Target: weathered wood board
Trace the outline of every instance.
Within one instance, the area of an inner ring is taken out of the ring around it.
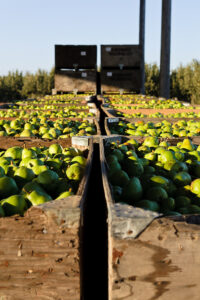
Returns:
[[[55,73],[54,80],[54,84],[56,91],[61,92],[72,92],[75,90],[78,92],[91,92],[96,93],[96,71],[87,71],[89,70],[81,71],[75,71],[77,72],[71,71],[62,71],[56,70]]]
[[[115,141],[120,140],[120,137],[103,138],[100,142],[100,150],[103,182],[105,195],[108,209],[108,262],[109,284],[109,300],[130,300],[134,299],[139,300],[150,300],[159,299],[166,300],[171,299],[184,300],[193,299],[198,300],[200,291],[199,279],[200,261],[199,249],[200,245],[200,215],[194,216],[161,217],[156,213],[144,210],[123,204],[115,203],[111,191],[107,177],[107,173],[104,150],[104,144],[106,141]]]
[[[55,68],[58,69],[96,69],[97,59],[97,46],[95,45],[55,45]]]
[[[101,45],[101,66],[103,69],[106,68],[132,68],[139,67],[141,66],[142,54],[142,49],[140,45]]]
[[[111,69],[109,70],[102,70],[101,73],[101,92],[103,93],[116,92],[120,92],[120,90],[123,90],[123,92],[138,92],[140,91],[141,83],[141,73],[140,69],[124,70],[115,70]]]

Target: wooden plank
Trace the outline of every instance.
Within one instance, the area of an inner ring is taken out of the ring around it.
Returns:
[[[71,71],[60,71],[56,70],[54,78],[55,88],[58,92],[74,92],[72,91],[76,90],[79,92],[91,92],[96,93],[96,71],[75,71],[77,72]]]
[[[55,68],[58,69],[96,69],[97,59],[97,46],[95,45],[55,45]]]
[[[191,297],[196,300],[199,299],[200,288],[199,281],[200,255],[199,256],[200,236],[199,225],[188,224],[187,222],[180,222],[164,218],[162,219],[154,220],[151,224],[138,238],[129,240],[120,240],[113,238],[113,276],[112,299],[146,299],[144,300],[159,299],[166,300],[170,299],[185,300]]]
[[[101,45],[101,65],[102,69],[107,68],[107,69],[116,68],[120,69],[120,64],[122,68],[135,68],[140,67],[142,56],[142,50],[140,46],[141,45]]]
[[[130,92],[134,91],[137,92],[140,90],[141,84],[141,76],[140,69],[137,69],[133,70],[102,70],[101,73],[101,92],[104,93],[115,92],[119,92],[121,88],[124,92]]]

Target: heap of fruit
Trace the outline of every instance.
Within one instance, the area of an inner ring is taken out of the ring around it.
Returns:
[[[33,205],[38,205],[50,201],[65,198],[76,193],[86,165],[86,153],[72,147],[67,148],[63,148],[58,144],[53,144],[49,147],[42,147],[22,148],[16,146],[0,152],[0,216],[9,216],[15,214],[23,215],[26,209]]]
[[[38,118],[34,117],[32,119],[26,120],[19,118],[17,118],[11,121],[9,120],[0,120],[0,136],[29,137],[34,137],[46,139],[55,139],[60,138],[58,139],[68,138],[74,136],[83,136],[87,135],[87,136],[96,134],[96,127],[94,123],[89,123],[89,120],[77,121],[72,121],[63,119],[59,119],[56,121],[52,121],[42,117]]]
[[[200,113],[198,112],[193,111],[187,112],[180,112],[164,114],[162,112],[150,113],[148,115],[141,112],[130,113],[126,113],[118,111],[116,111],[115,114],[120,117],[123,117],[128,119],[139,118],[176,118],[198,118],[200,117]]]
[[[118,122],[112,123],[108,123],[111,134],[115,134],[135,136],[154,136],[166,138],[177,137],[189,137],[196,136],[200,135],[200,121],[190,120],[188,121],[184,120],[180,120],[173,123],[165,120],[158,122],[152,122],[150,121],[146,122],[142,120],[135,122],[129,122],[122,120]]]
[[[83,118],[94,117],[97,115],[94,113],[89,111],[84,111],[68,110],[66,111],[62,109],[56,111],[50,110],[45,111],[37,110],[30,111],[28,110],[20,110],[8,109],[6,110],[0,110],[0,116],[1,118],[16,117],[30,118],[31,117],[38,117],[57,118]]]
[[[8,105],[8,109],[16,109],[35,110],[42,110],[40,111],[47,110],[55,110],[53,111],[61,110],[65,112],[69,112],[72,110],[86,110],[86,111],[90,108],[86,105],[74,105],[74,104],[62,106],[57,104],[48,104],[44,102],[45,103],[29,103],[23,102],[17,105],[9,104]]]
[[[108,169],[108,178],[115,201],[158,212],[168,215],[193,214],[200,214],[200,146],[193,144],[191,140],[187,139],[172,145],[166,141],[161,141],[156,137],[147,137],[142,144],[132,138],[126,142],[121,144],[114,142],[109,144],[105,149],[106,161]]]

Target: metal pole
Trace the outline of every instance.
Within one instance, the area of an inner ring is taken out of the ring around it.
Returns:
[[[160,69],[160,96],[162,97],[169,98],[170,96],[170,49],[171,29],[171,0],[162,0],[162,20],[161,41],[161,48]]]
[[[140,0],[140,18],[139,23],[140,21],[139,28],[139,44],[141,48],[142,53],[141,62],[141,91],[140,91],[143,95],[145,92],[145,64],[144,60],[145,42],[145,1],[147,0]]]

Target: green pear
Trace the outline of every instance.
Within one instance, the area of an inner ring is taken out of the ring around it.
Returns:
[[[139,177],[143,174],[144,170],[143,166],[139,161],[135,160],[135,157],[133,157],[133,160],[131,156],[128,157],[128,158],[123,161],[123,167],[124,171],[126,171],[129,176],[132,177],[134,176]]]
[[[84,172],[84,167],[77,163],[75,163],[73,164],[67,168],[66,172],[67,178],[71,180],[75,180],[78,181],[82,179]]]
[[[62,153],[62,146],[58,144],[54,144],[50,145],[49,149],[49,153],[52,155]]]
[[[160,208],[159,204],[155,201],[146,200],[142,200],[138,202],[137,201],[136,206],[144,209],[158,212]]]
[[[26,184],[27,182],[32,181],[35,176],[34,172],[30,169],[24,166],[18,168],[17,169],[14,174],[14,178],[17,184],[20,188]]]
[[[180,147],[181,149],[185,149],[189,151],[191,151],[195,150],[195,147],[191,140],[187,138],[188,139],[184,139]]]
[[[139,179],[140,178],[134,177],[130,179],[129,183],[125,187],[123,190],[121,199],[126,202],[133,204],[138,201],[142,198],[143,191],[141,183]]]
[[[0,178],[0,199],[5,198],[18,193],[18,188],[16,183],[14,179],[6,176]]]
[[[122,194],[123,190],[123,188],[119,186],[112,186],[112,191],[115,202],[119,202],[121,199]]]
[[[128,184],[130,179],[128,175],[125,171],[121,170],[119,170],[115,172],[109,177],[109,179],[112,185],[121,186],[119,187],[124,187]]]
[[[26,183],[23,187],[21,192],[27,196],[31,193],[31,192],[36,191],[43,193],[46,193],[44,189],[35,181],[31,181],[31,182]]]
[[[42,191],[35,190],[31,192],[27,197],[29,201],[30,201],[33,206],[39,205],[52,200],[51,196],[46,193],[40,192]]]
[[[56,189],[57,195],[59,195],[72,188],[71,183],[70,184],[69,179],[65,178],[59,178],[58,183],[57,181]]]
[[[179,196],[175,198],[175,207],[178,208],[184,207],[189,205],[191,202],[190,198],[189,198],[186,196]]]
[[[192,180],[190,174],[184,171],[183,171],[176,173],[173,178],[173,182],[178,186],[185,186],[190,184]]]
[[[59,177],[57,173],[51,170],[47,170],[40,173],[37,178],[37,182],[43,186],[45,190],[50,192],[54,190],[56,187]]]
[[[20,137],[32,137],[33,135],[32,131],[28,129],[24,129],[20,134]]]
[[[6,216],[10,216],[16,214],[20,214],[21,216],[24,212],[26,208],[26,201],[24,196],[22,195],[14,195],[2,200],[1,203],[2,206]]]
[[[37,153],[32,149],[30,149],[24,148],[22,151],[22,160],[26,158],[36,158],[37,157]]]
[[[62,199],[68,197],[72,195],[74,195],[74,193],[70,191],[67,191],[62,193],[54,200]]]
[[[36,166],[38,165],[34,166],[33,165],[32,170],[35,175],[38,175],[43,172],[49,169],[48,166],[44,165],[42,165]]]
[[[0,166],[0,177],[1,177],[5,176],[5,172],[4,168]]]
[[[200,178],[198,178],[197,180],[196,178],[193,182],[192,180],[191,187],[191,192],[198,195],[200,194]]]
[[[15,160],[21,160],[22,156],[22,148],[17,146],[13,147],[8,148],[4,154],[4,157],[9,157]]]
[[[83,166],[86,166],[87,160],[85,157],[78,155],[74,157],[71,161],[72,163],[76,162]]]
[[[46,134],[42,135],[42,138],[45,139],[53,139],[53,136],[49,133],[44,133]]]
[[[124,156],[123,152],[119,149],[114,149],[112,153],[112,155],[115,155],[120,163],[122,160],[123,162]]]
[[[4,217],[5,215],[5,213],[1,204],[0,205],[0,217]]]
[[[146,198],[153,201],[160,202],[162,203],[164,201],[168,198],[168,195],[165,189],[161,187],[157,186],[156,187],[152,187],[147,190],[145,194],[146,194]]]
[[[27,157],[22,160],[21,161],[19,164],[20,168],[22,166],[28,167],[28,164],[31,159],[30,157]]]
[[[27,167],[31,168],[35,166],[39,166],[44,165],[44,162],[40,159],[36,158],[34,159],[30,159],[27,164]]]

